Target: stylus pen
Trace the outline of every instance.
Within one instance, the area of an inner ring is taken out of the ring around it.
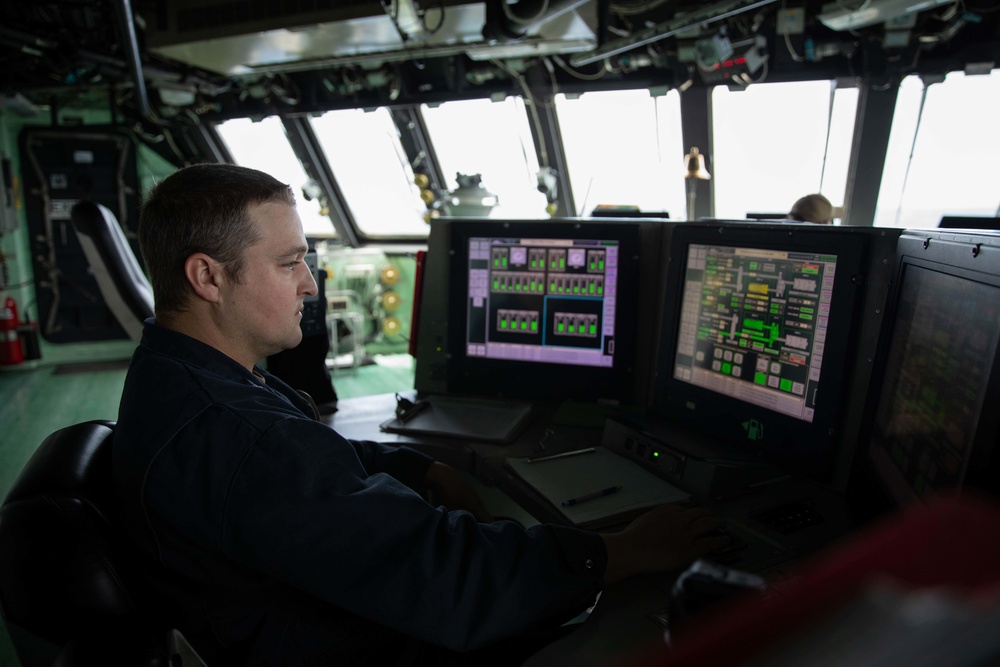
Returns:
[[[613,486],[588,494],[567,500],[562,502],[562,506],[573,506],[585,502],[610,495],[622,489],[622,486]]]
[[[584,454],[593,453],[596,449],[593,447],[550,455],[546,455],[538,457],[528,458],[527,462],[530,463],[540,462],[552,460],[579,455]]]

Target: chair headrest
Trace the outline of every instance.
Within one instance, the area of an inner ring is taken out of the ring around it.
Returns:
[[[105,211],[109,216],[113,216],[110,211],[101,205],[90,201],[82,200],[74,204],[71,210],[71,220],[80,232],[90,236],[94,236],[98,227],[104,223]]]
[[[137,341],[141,338],[142,322],[154,315],[154,297],[152,288],[126,235],[114,213],[106,207],[91,201],[80,200],[71,209],[70,216],[79,242],[106,304],[132,339]]]
[[[7,504],[41,494],[75,494],[96,495],[100,498],[110,495],[111,479],[111,453],[114,422],[108,421],[94,421],[69,426],[53,433],[44,440],[29,460],[9,491],[3,503]]]

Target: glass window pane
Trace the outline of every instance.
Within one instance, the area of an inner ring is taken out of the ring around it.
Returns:
[[[310,119],[317,137],[359,230],[367,236],[427,236],[429,228],[423,218],[426,208],[419,196],[419,189],[414,183],[414,174],[407,160],[390,113],[385,107],[369,112],[358,109],[327,112],[318,118]]]
[[[527,110],[521,97],[510,97],[501,102],[482,99],[443,103],[433,108],[423,104],[421,109],[449,191],[458,187],[456,174],[470,175],[481,174],[483,186],[498,197],[497,207],[491,213],[491,217],[546,218],[546,196],[537,190],[539,164],[530,130]]]
[[[672,218],[684,219],[686,213],[686,198],[683,178],[685,154],[682,143],[679,93],[671,90],[667,95],[652,97],[648,90],[588,92],[574,99],[558,94],[555,99],[561,134],[564,140],[568,172],[578,215],[589,215],[598,204],[637,206],[645,212],[668,212]]]
[[[714,182],[716,216],[723,218],[742,218],[749,212],[772,213],[787,212],[798,198],[811,193],[822,192],[836,207],[843,204],[857,96],[855,89],[835,90],[830,80],[752,85],[746,90],[733,91],[724,86],[715,86],[712,95],[713,135],[713,163],[710,168]]]
[[[900,85],[875,217],[874,225],[915,228],[935,228],[943,215],[995,216],[1000,208],[1000,160],[1000,125],[996,121],[997,110],[1000,106],[1000,69],[987,76],[967,76],[960,71],[947,74],[944,82],[928,87],[922,118],[919,111],[923,85],[917,76],[907,77]]]
[[[304,233],[308,237],[330,237],[336,235],[329,216],[321,214],[317,200],[307,201],[301,191],[308,178],[287,140],[282,123],[277,116],[270,116],[256,123],[247,118],[226,121],[216,127],[237,164],[263,171],[290,185],[295,193],[298,212],[303,224]]]

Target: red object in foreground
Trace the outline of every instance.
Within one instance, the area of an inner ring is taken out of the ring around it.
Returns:
[[[628,664],[646,667],[678,667],[744,663],[823,622],[883,581],[908,591],[943,589],[959,597],[974,599],[983,596],[996,605],[996,596],[1000,595],[1000,506],[992,499],[968,497],[942,498],[900,513],[864,531],[810,565],[770,597],[749,599],[720,609],[672,632],[673,646]]]

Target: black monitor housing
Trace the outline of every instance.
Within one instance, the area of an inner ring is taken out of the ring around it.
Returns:
[[[898,230],[800,225],[716,222],[708,224],[690,223],[674,228],[670,243],[661,340],[652,411],[697,436],[774,464],[779,471],[813,478],[840,491],[846,488],[862,422],[863,402],[856,399],[867,392],[884,308],[889,289],[889,272]]]
[[[651,370],[649,366],[658,319],[660,248],[663,222],[598,220],[512,221],[473,219],[449,219],[433,221],[425,268],[415,382],[417,392],[552,401],[572,400],[644,405],[651,391]]]
[[[1000,410],[1000,355],[996,354],[1000,335],[1000,234],[910,230],[900,237],[895,265],[895,289],[885,328],[877,375],[881,380],[871,395],[870,430],[864,462],[892,506],[905,506],[939,494],[973,488],[996,494],[1000,491]]]

